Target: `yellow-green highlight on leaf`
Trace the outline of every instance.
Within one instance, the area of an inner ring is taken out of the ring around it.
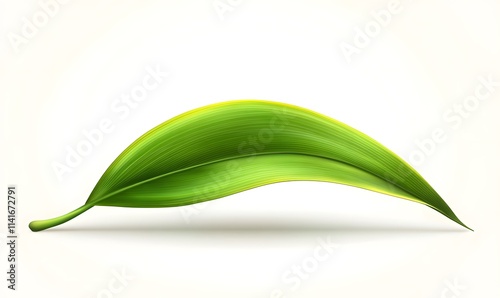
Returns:
[[[323,181],[348,185],[397,197],[426,205],[466,228],[436,191],[406,162],[375,140],[343,123],[313,111],[283,103],[259,100],[236,100],[206,106],[184,113],[161,124],[142,135],[118,156],[101,177],[83,206],[65,215],[53,219],[33,221],[29,226],[35,232],[59,225],[96,206],[137,207],[147,208],[183,206],[216,199],[264,185],[288,181]]]

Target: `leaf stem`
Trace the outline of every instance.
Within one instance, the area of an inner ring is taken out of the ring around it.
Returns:
[[[64,223],[74,218],[88,210],[95,205],[90,204],[86,204],[68,213],[61,216],[49,219],[43,220],[37,220],[33,221],[29,224],[29,228],[34,232],[41,231]]]

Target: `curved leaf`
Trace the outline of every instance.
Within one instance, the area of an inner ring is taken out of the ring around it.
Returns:
[[[85,204],[74,211],[53,219],[31,222],[30,227],[34,232],[64,223],[94,206],[145,207],[165,207],[182,206],[219,198],[260,186],[278,182],[304,180],[340,183],[382,193],[427,205],[466,228],[436,191],[407,163],[381,144],[364,134],[334,119],[300,107],[275,102],[255,100],[240,100],[215,104],[189,111],[159,125],[141,136],[120,154],[101,177]]]

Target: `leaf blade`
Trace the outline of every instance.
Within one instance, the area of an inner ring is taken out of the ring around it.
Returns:
[[[289,163],[295,164],[306,156],[312,167],[321,159],[332,168],[330,175],[325,175],[320,181],[341,183],[376,191],[422,203],[436,210],[452,220],[467,228],[456,216],[446,203],[417,171],[391,151],[368,136],[336,120],[309,110],[286,104],[267,101],[241,100],[220,103],[193,110],[173,118],[157,126],[132,143],[108,168],[95,187],[85,204],[92,205],[122,206],[136,207],[185,205],[191,202],[173,190],[177,186],[192,187],[201,184],[204,179],[196,174],[200,170],[219,166],[226,161],[244,158],[252,158],[259,161],[242,175],[248,185],[229,188],[218,195],[207,196],[208,199],[214,199],[251,188],[252,171],[273,171],[259,162],[263,160],[272,163],[278,159],[289,174],[282,173],[277,180],[259,180],[256,187],[272,183],[297,180],[315,180],[317,173],[301,167],[300,179],[292,175],[298,169],[287,166],[281,155],[285,155]],[[340,170],[347,167],[363,179],[339,181]],[[146,184],[157,190],[160,205],[156,205],[146,200]],[[188,179],[186,172],[198,179]],[[372,185],[363,185],[367,181],[371,181]],[[184,177],[181,181],[175,178]]]

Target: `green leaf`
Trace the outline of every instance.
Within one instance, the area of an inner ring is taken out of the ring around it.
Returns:
[[[140,137],[121,153],[104,173],[83,206],[65,215],[56,218],[31,222],[29,226],[33,231],[39,231],[64,223],[94,206],[145,207],[167,207],[182,206],[212,200],[271,183],[300,180],[333,182],[357,187],[417,202],[428,206],[466,228],[436,191],[407,163],[381,144],[364,134],[336,120],[303,108],[282,103],[256,100],[239,100],[210,105],[184,113],[157,126]]]

